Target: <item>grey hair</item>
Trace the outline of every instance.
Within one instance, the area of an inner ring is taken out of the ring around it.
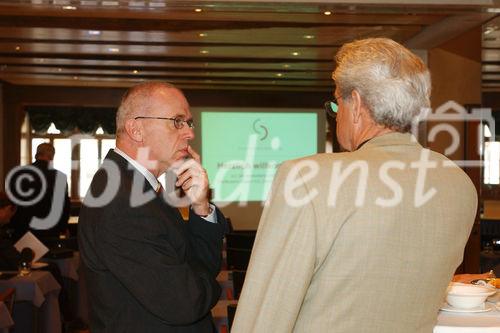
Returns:
[[[165,89],[177,89],[176,87],[169,83],[154,81],[141,83],[130,88],[123,96],[119,107],[116,114],[116,135],[118,136],[125,131],[125,124],[126,120],[139,115],[147,115],[150,106],[149,102],[154,94],[160,90]]]
[[[431,81],[429,70],[420,58],[399,43],[387,38],[370,38],[356,41],[343,45],[336,55],[337,67],[332,76],[342,97],[348,100],[353,90],[358,91],[364,104],[370,111],[372,117],[376,123],[400,132],[409,132],[412,120],[421,113],[423,108],[428,108],[430,104]]]

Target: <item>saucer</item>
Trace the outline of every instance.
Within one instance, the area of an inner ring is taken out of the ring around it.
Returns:
[[[463,313],[473,313],[488,312],[494,309],[495,307],[493,304],[485,303],[481,306],[468,309],[462,309],[453,307],[446,303],[440,308],[440,310],[448,312]]]

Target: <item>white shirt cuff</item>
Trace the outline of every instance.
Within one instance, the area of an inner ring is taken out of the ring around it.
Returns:
[[[217,223],[217,217],[216,212],[215,205],[209,203],[210,209],[210,214],[206,216],[199,216],[202,218],[211,223]]]

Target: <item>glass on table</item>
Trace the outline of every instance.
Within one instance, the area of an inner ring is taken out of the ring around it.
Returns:
[[[27,276],[31,274],[31,262],[23,261],[21,261],[18,266],[18,276]]]

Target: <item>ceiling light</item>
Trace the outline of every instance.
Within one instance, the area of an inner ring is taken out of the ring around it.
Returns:
[[[20,51],[21,49],[21,47],[20,46],[16,46],[15,49],[16,51]]]
[[[60,68],[58,68],[57,71],[60,72],[63,70]]]
[[[65,10],[75,10],[78,8],[74,6],[63,6],[62,9]]]
[[[308,39],[313,39],[316,37],[313,35],[304,35],[303,38]]]
[[[148,4],[150,5],[149,6],[153,8],[162,8],[166,6],[166,4],[161,2],[152,2]]]
[[[276,75],[277,77],[281,77],[284,75],[281,73],[277,73]]]
[[[333,14],[332,13],[331,11],[324,11],[324,13],[323,14],[328,16],[329,15]]]
[[[58,130],[53,122],[51,122],[49,128],[47,130],[47,134],[59,134],[61,133],[60,130]]]
[[[207,54],[210,52],[207,50],[201,50],[200,53],[203,54]]]
[[[285,64],[284,63],[283,68],[288,68],[291,66],[289,64]]]
[[[120,51],[119,48],[111,47],[113,48],[108,48],[108,51],[112,52],[116,52],[115,53]]]
[[[101,35],[101,31],[95,30],[89,30],[88,33],[90,35]]]
[[[208,35],[205,33],[201,33],[200,32],[199,37],[205,37]]]
[[[78,80],[78,76],[73,76],[74,81],[75,80]]]
[[[100,126],[99,126],[95,133],[97,135],[103,135],[104,133],[103,128]]]
[[[138,74],[139,71],[137,70],[133,70],[133,74]]]
[[[200,13],[198,12],[202,12],[202,9],[200,8],[197,8],[193,11]]]
[[[298,52],[293,52],[291,53],[293,56],[297,56],[301,54]]]

